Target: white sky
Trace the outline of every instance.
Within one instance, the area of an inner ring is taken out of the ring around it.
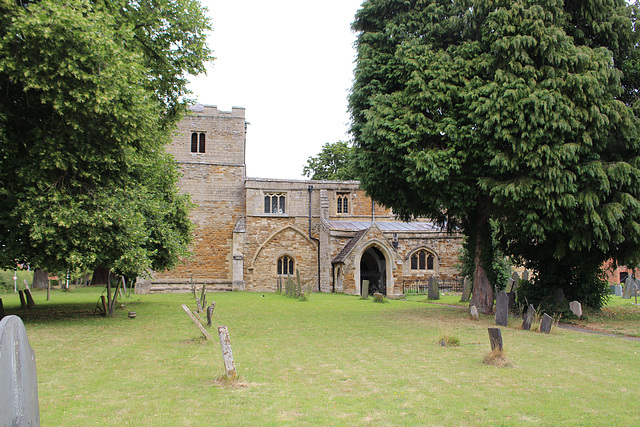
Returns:
[[[190,88],[200,104],[217,105],[219,110],[230,111],[232,106],[246,107],[246,120],[251,123],[248,127],[246,153],[247,177],[303,179],[302,170],[308,158],[318,154],[325,143],[348,139],[349,115],[347,111],[347,97],[352,84],[355,53],[353,46],[356,36],[349,28],[363,0],[326,0],[322,2],[305,0],[200,0],[208,8],[214,31],[209,37],[209,46],[213,49],[216,60],[208,65],[208,74],[192,78]]]

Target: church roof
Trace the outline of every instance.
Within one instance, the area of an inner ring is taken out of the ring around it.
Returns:
[[[343,262],[357,243],[366,233],[367,229],[363,229],[358,231],[354,236],[342,249],[338,254],[332,261],[332,264]]]
[[[427,222],[387,222],[383,221],[379,222],[374,222],[382,232],[435,232],[442,231],[441,228],[433,223]],[[372,224],[372,222],[348,221],[340,221],[330,220],[326,222],[331,230],[344,231],[358,231],[367,230]]]

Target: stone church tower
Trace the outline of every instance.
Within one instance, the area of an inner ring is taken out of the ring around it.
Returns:
[[[393,297],[425,284],[431,275],[440,281],[442,287],[452,289],[460,280],[456,266],[462,236],[449,234],[425,219],[407,223],[398,221],[391,210],[375,204],[360,187],[358,181],[318,181],[279,179],[246,178],[245,161],[245,109],[235,107],[229,112],[220,111],[214,106],[195,105],[191,108],[192,113],[183,119],[168,151],[173,154],[183,175],[179,183],[181,193],[190,193],[195,207],[190,216],[195,225],[194,240],[191,249],[193,256],[170,272],[154,272],[152,279],[137,281],[136,292],[189,291],[193,282],[210,290],[275,291],[279,282],[299,273],[303,284],[315,291],[361,294],[365,280],[370,289]]]

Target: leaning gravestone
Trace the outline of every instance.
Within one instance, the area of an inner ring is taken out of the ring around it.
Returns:
[[[582,311],[581,304],[577,301],[573,301],[571,302],[570,303],[570,309],[574,315],[576,315],[579,319],[582,315]]]
[[[533,323],[535,319],[535,315],[536,315],[534,306],[531,304],[529,304],[528,308],[523,320],[522,327],[523,330],[530,330]]]
[[[40,422],[36,371],[35,354],[29,343],[23,322],[18,316],[10,315],[0,320],[0,409],[0,426],[39,426]]]
[[[623,299],[630,299],[632,290],[633,290],[635,284],[635,280],[630,276],[627,276],[626,280],[625,281],[624,292],[622,296]]]
[[[544,333],[550,333],[552,325],[553,325],[553,318],[547,314],[545,313],[542,318],[540,326],[540,331]]]
[[[512,292],[513,288],[515,282],[514,282],[513,278],[509,278],[505,289],[505,293],[509,293]]]
[[[507,295],[504,291],[500,291],[496,299],[495,321],[496,325],[507,326],[508,322],[508,309],[509,299]]]
[[[472,280],[469,280],[466,276],[464,279],[464,285],[463,292],[461,300],[461,302],[469,302],[470,298],[471,291],[472,285]]]
[[[428,299],[439,299],[439,289],[437,281],[435,277],[431,276],[428,281]]]
[[[35,303],[33,299],[32,295],[29,289],[25,289],[24,292],[27,302],[27,308],[31,308],[35,307]]]
[[[470,313],[472,320],[479,320],[479,316],[477,308],[474,304],[470,308]]]
[[[503,350],[503,342],[500,328],[488,328],[488,331],[490,339],[491,350],[493,351],[497,351],[502,352]]]

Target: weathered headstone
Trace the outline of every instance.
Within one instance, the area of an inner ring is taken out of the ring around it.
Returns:
[[[369,281],[367,280],[363,280],[362,283],[362,298],[367,299],[369,295]]]
[[[544,333],[550,333],[552,325],[553,325],[553,318],[547,314],[545,313],[542,318],[540,326],[540,331]]]
[[[526,281],[530,280],[529,279],[530,274],[528,270],[525,269],[522,275],[522,280]]]
[[[620,285],[615,285],[615,290],[614,292],[615,296],[621,297],[623,294],[622,290],[622,286]]]
[[[35,354],[29,343],[24,324],[18,316],[10,315],[0,320],[0,426],[38,426],[40,423]]]
[[[22,290],[19,290],[19,296],[21,304],[22,309],[26,309],[27,307],[27,306],[24,293]]]
[[[635,280],[629,275],[627,277],[625,281],[624,292],[622,296],[623,299],[628,299],[631,297],[631,293],[633,289],[635,284]]]
[[[25,289],[24,292],[27,302],[27,308],[31,308],[35,307],[35,303],[29,289]]]
[[[237,375],[236,368],[234,362],[233,357],[228,330],[226,326],[219,326],[218,331],[225,369],[226,376],[230,378],[235,378]]]
[[[579,319],[582,315],[582,312],[581,303],[577,301],[574,301],[570,302],[570,309],[574,315],[576,315]]]
[[[491,350],[493,351],[497,350],[501,352],[503,351],[503,342],[500,328],[488,328],[489,338],[490,338]]]
[[[213,312],[215,308],[215,302],[211,302],[213,303],[207,308],[207,324],[208,326],[212,326],[212,320]]]
[[[512,278],[515,284],[517,284],[519,282],[520,278],[517,272],[515,270],[512,274],[511,278]]]
[[[512,292],[513,288],[515,282],[514,282],[513,278],[509,278],[505,289],[505,292],[508,293]]]
[[[509,299],[507,295],[504,291],[498,293],[496,300],[495,319],[495,324],[503,326],[507,326],[508,322],[508,309]]]
[[[438,283],[435,277],[431,275],[428,281],[428,299],[439,299],[439,288]]]
[[[181,304],[183,309],[202,333],[205,337],[205,339],[212,340],[211,336],[208,332],[202,325],[200,322],[191,311],[185,304]]]
[[[463,282],[464,284],[461,302],[469,302],[472,288],[472,282],[474,282],[467,277],[465,277]]]
[[[472,320],[479,320],[479,316],[477,308],[474,304],[470,308],[470,313]]]
[[[531,304],[529,304],[528,308],[523,320],[522,327],[523,330],[530,330],[533,323],[535,319],[535,315],[536,315],[534,306]]]

